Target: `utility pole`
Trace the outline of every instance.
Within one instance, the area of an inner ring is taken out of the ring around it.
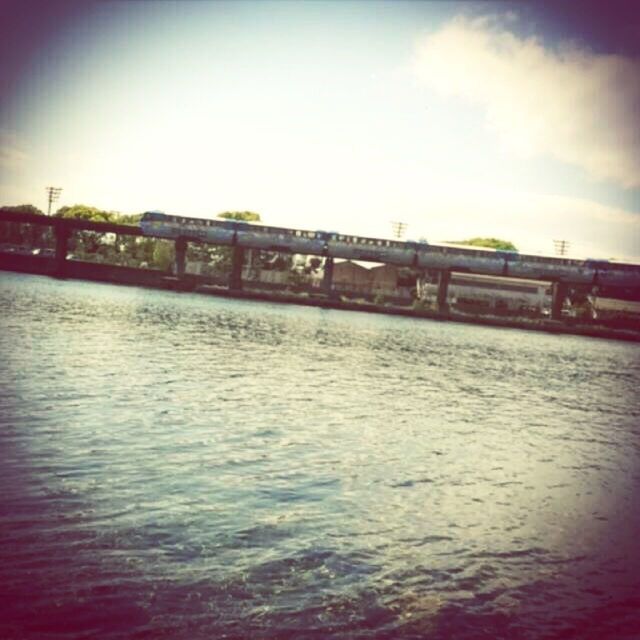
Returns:
[[[402,238],[406,229],[408,225],[403,222],[392,221],[391,224],[394,237],[398,239]]]
[[[563,256],[567,254],[570,242],[566,240],[553,240],[554,247],[555,249],[556,255]]]
[[[58,199],[61,192],[63,188],[49,186],[45,188],[48,194],[48,210],[47,215],[50,216],[51,214],[51,207],[52,203]]]

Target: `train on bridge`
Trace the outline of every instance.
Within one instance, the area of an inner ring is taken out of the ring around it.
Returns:
[[[195,218],[170,215],[157,211],[143,213],[140,224],[143,235],[176,240],[180,238],[191,241],[248,248],[274,252],[297,253],[344,259],[377,262],[426,270],[442,270],[552,281],[595,286],[640,287],[640,265],[610,261],[530,255],[509,251],[441,244],[433,244],[422,241],[400,241],[342,234],[332,231],[292,229],[232,220]]]

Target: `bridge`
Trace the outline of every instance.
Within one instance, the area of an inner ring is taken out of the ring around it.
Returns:
[[[21,257],[5,255],[0,261],[0,267],[9,265],[9,261],[24,263],[26,270],[62,277],[73,276],[79,267],[77,261],[69,260],[69,240],[73,233],[83,231],[122,236],[145,236],[172,241],[175,246],[175,262],[172,275],[146,268],[118,267],[121,277],[134,283],[155,284],[172,280],[185,288],[199,284],[208,284],[211,278],[186,273],[185,267],[187,246],[190,242],[228,246],[232,251],[231,271],[226,284],[231,291],[239,291],[243,289],[242,271],[246,249],[319,255],[323,260],[323,278],[321,293],[329,298],[337,295],[332,286],[334,260],[338,258],[371,261],[405,267],[418,279],[428,277],[438,282],[438,306],[443,313],[447,312],[447,292],[452,272],[458,272],[549,281],[552,286],[552,318],[560,320],[562,307],[570,288],[581,288],[585,291],[603,287],[610,291],[624,291],[625,295],[640,299],[640,265],[607,261],[581,260],[478,249],[468,247],[397,241],[323,232],[313,232],[256,225],[240,225],[237,230],[212,241],[201,228],[222,222],[173,217],[176,223],[157,230],[135,226],[12,212],[0,212],[0,222],[45,226],[51,229],[55,237],[54,255]],[[109,279],[100,275],[109,269],[110,265],[92,265],[92,279]]]

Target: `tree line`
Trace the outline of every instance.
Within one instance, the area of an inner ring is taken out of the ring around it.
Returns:
[[[471,246],[482,248],[487,248],[506,251],[511,251],[515,252],[518,251],[516,247],[512,242],[491,237],[488,238],[477,237],[466,240],[452,241],[447,241],[447,244],[453,244]]]

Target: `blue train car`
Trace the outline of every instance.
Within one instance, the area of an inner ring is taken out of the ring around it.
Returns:
[[[591,284],[596,271],[582,260],[553,256],[521,255],[518,260],[509,263],[509,275],[526,278],[550,280],[560,280],[580,284]]]
[[[323,255],[326,250],[326,233],[321,231],[298,230],[254,224],[239,227],[237,237],[238,241],[242,246],[264,250],[272,251],[319,255]]]
[[[457,271],[493,275],[503,275],[505,271],[505,257],[498,251],[490,249],[467,247],[456,245],[439,244],[419,247],[418,252],[417,265],[422,268],[433,269],[448,269]]]
[[[188,240],[210,242],[225,245],[231,245],[238,225],[236,221],[202,219],[168,215],[158,211],[151,211],[143,214],[139,225],[144,235],[173,239],[182,237]]]
[[[415,243],[409,243],[398,241],[332,233],[328,236],[328,254],[333,257],[346,259],[388,263],[403,266],[410,266],[414,264],[416,249]]]
[[[606,265],[600,265],[597,272],[596,284],[603,286],[634,287],[640,287],[640,265],[628,263],[608,262]]]

